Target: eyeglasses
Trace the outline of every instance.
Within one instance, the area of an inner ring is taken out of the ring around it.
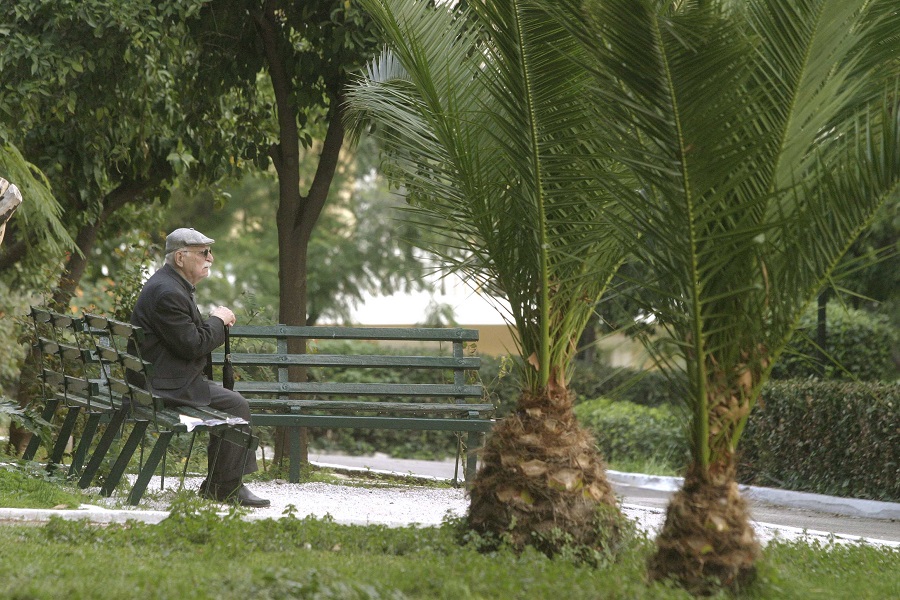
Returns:
[[[204,256],[204,258],[208,258],[211,253],[212,253],[211,249],[206,248],[208,249],[200,250],[188,250],[184,249],[180,250],[183,252],[190,253],[195,253],[200,254]]]

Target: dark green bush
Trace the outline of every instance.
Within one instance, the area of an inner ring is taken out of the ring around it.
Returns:
[[[609,462],[625,462],[658,459],[680,466],[686,462],[687,444],[682,420],[672,407],[648,407],[625,401],[617,401],[602,398],[579,403],[574,410],[580,423],[594,434],[602,456]]]
[[[630,402],[645,406],[679,405],[681,400],[674,391],[677,386],[672,386],[663,374],[657,371],[643,370],[621,367],[614,367],[600,363],[587,363],[577,362],[570,387],[581,399],[592,399],[601,397]]]
[[[577,402],[603,397],[618,400],[627,401],[646,406],[677,405],[680,400],[667,380],[661,372],[609,366],[598,361],[594,362],[577,361],[569,387],[577,396]],[[491,399],[497,407],[498,416],[507,415],[515,406],[521,390],[519,367],[522,361],[519,357],[496,357],[484,356],[479,374]]]
[[[496,407],[496,417],[501,418],[511,413],[516,407],[521,391],[520,366],[523,360],[517,356],[482,356],[482,365],[479,371],[479,377],[486,390],[489,399]]]
[[[827,355],[824,376],[828,379],[849,379],[894,381],[900,375],[895,359],[900,349],[900,333],[887,316],[845,307],[837,303],[829,303],[827,307],[827,322],[825,351]],[[821,368],[817,363],[818,349],[815,343],[817,322],[814,309],[803,316],[798,329],[786,350],[773,368],[772,379],[808,378],[821,375]]]
[[[900,384],[835,382],[793,380],[769,383],[763,390],[763,404],[752,413],[740,445],[739,480],[744,483],[825,494],[897,502],[900,498]]]

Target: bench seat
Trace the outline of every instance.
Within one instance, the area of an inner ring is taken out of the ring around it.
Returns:
[[[287,427],[290,462],[289,480],[298,481],[302,455],[300,451],[300,427],[448,431],[458,436],[457,460],[466,453],[464,476],[468,483],[472,480],[477,463],[476,448],[483,444],[484,435],[493,427],[494,405],[484,401],[484,389],[475,376],[481,364],[481,358],[467,353],[466,345],[478,342],[478,330],[455,328],[370,328],[272,325],[231,327],[228,333],[229,344],[233,342],[236,348],[213,354],[213,365],[222,366],[228,361],[237,374],[232,388],[248,398],[253,426]],[[372,354],[325,352],[319,346],[330,340],[352,340],[380,344],[400,342],[403,349],[390,353],[378,352],[379,345]],[[344,369],[359,370],[355,378],[375,380],[347,382],[323,380],[323,368],[335,374]],[[435,372],[432,384],[411,380],[411,372]],[[304,348],[315,343],[315,352],[290,352],[288,348]]]

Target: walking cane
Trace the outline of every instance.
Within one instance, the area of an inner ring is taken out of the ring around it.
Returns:
[[[233,390],[234,388],[234,371],[231,359],[230,346],[230,327],[226,327],[225,352],[223,367],[223,386],[228,389]]]

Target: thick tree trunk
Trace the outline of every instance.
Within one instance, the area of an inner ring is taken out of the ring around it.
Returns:
[[[652,580],[673,579],[690,592],[700,595],[708,595],[722,588],[737,590],[746,586],[755,579],[756,571],[755,563],[759,555],[760,547],[750,522],[748,508],[738,489],[733,461],[728,464],[712,465],[710,472],[705,473],[695,464],[685,478],[683,487],[673,497],[669,504],[664,525],[656,540],[657,552],[649,559],[649,573]]]
[[[755,565],[760,549],[749,519],[748,508],[737,487],[735,449],[744,423],[750,413],[753,390],[760,385],[762,375],[768,364],[766,349],[761,345],[743,354],[745,362],[723,369],[723,361],[710,361],[708,366],[707,405],[705,439],[698,439],[693,450],[693,459],[682,488],[674,495],[669,504],[665,523],[656,540],[657,550],[649,562],[650,579],[673,579],[686,589],[696,594],[712,594],[722,587],[733,591],[746,586],[755,579],[756,571]],[[700,452],[708,449],[708,459]],[[705,430],[695,427],[699,434]]]
[[[586,550],[608,550],[615,545],[621,533],[622,516],[617,507],[617,502],[605,474],[605,465],[590,434],[577,423],[569,392],[547,392],[539,396],[522,396],[518,410],[498,423],[489,437],[483,453],[482,465],[472,486],[468,522],[471,528],[496,540],[505,537],[516,547],[534,546],[549,556],[556,554],[568,543]]]
[[[279,205],[277,213],[277,223],[279,243],[279,322],[288,325],[304,325],[307,318],[307,261],[309,241],[325,203],[335,173],[344,136],[341,103],[338,97],[332,100],[328,128],[314,178],[307,196],[302,196],[299,189],[300,171],[300,156],[297,106],[292,102],[293,82],[279,48],[279,28],[275,2],[266,2],[263,10],[255,15],[268,64],[268,70],[275,95],[279,128],[279,142],[270,149],[270,156],[278,173],[279,187]],[[280,464],[289,452],[283,430],[277,430],[274,463]],[[289,371],[291,381],[304,381],[306,377],[305,369],[296,368]],[[301,458],[305,462],[309,459],[304,430],[301,434]],[[302,354],[306,349],[304,344],[295,340],[288,351]]]

